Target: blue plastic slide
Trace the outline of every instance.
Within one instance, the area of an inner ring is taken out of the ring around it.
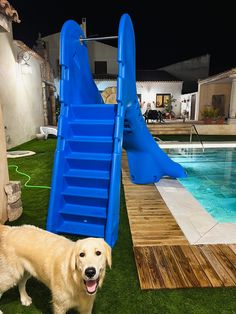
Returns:
[[[71,20],[67,21],[62,28],[60,60],[62,69],[60,91],[61,110],[58,127],[58,139],[55,155],[49,208],[47,222],[47,230],[57,233],[65,233],[86,236],[102,237],[113,247],[118,237],[122,146],[126,149],[132,182],[142,184],[157,182],[162,176],[185,177],[186,175],[182,167],[170,159],[158,146],[152,137],[147,128],[139,107],[136,89],[135,62],[135,40],[132,22],[128,14],[124,14],[120,21],[118,39],[118,58],[119,70],[117,82],[117,104],[110,105],[104,104],[90,72],[87,48],[85,42],[81,43],[80,38],[84,38],[83,31],[77,23]]]

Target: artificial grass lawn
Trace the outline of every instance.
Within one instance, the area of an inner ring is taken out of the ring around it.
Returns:
[[[119,238],[113,250],[113,263],[112,270],[108,270],[103,287],[98,292],[94,306],[93,313],[120,314],[150,314],[154,313],[163,314],[183,314],[187,313],[202,314],[212,313],[228,314],[236,313],[236,288],[196,289],[158,290],[141,291],[139,284],[134,258],[130,233],[125,204],[124,194],[122,188],[121,195],[120,223]],[[26,143],[16,148],[23,150],[34,150],[37,154],[29,157],[14,159],[9,159],[9,164],[15,164],[19,166],[19,170],[27,173],[32,176],[31,185],[50,185],[54,151],[56,142],[55,138],[44,141],[38,141],[34,140]],[[50,292],[45,286],[34,279],[30,279],[27,284],[27,289],[34,303],[31,306],[25,307],[20,304],[17,288],[13,288],[4,294],[0,302],[0,308],[5,314],[38,313],[51,314],[50,296]],[[45,229],[45,227],[50,190],[31,189],[22,187],[23,214],[16,222],[8,223],[11,225],[32,224]],[[22,178],[11,169],[10,174],[11,180],[21,180]],[[75,313],[74,311],[69,311],[70,314]]]

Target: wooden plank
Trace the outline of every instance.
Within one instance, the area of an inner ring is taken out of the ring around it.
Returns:
[[[182,275],[177,264],[175,259],[169,246],[163,246],[162,248],[164,253],[166,257],[167,266],[171,272],[172,277],[176,284],[176,287],[179,288],[185,288],[189,287],[189,284]]]
[[[231,244],[229,245],[228,245],[235,254],[236,254],[236,244]]]
[[[227,247],[227,245],[209,245],[209,247],[214,254],[217,258],[226,271],[232,279],[235,285],[236,283],[236,269],[234,265],[234,264],[236,261],[236,255],[235,255],[230,248]],[[232,252],[231,259],[232,261],[232,257],[233,259],[233,261],[231,263],[230,258],[230,256],[231,252]],[[233,254],[234,254],[234,256],[234,258],[233,258]]]
[[[142,246],[158,245],[163,244],[186,244],[188,243],[182,231],[178,225],[154,184],[144,185],[137,185],[130,183],[130,179],[127,177],[122,177],[124,187],[127,210],[129,221],[133,244],[135,246],[139,245]],[[127,170],[128,165],[126,156],[123,158],[122,171]]]
[[[178,287],[177,283],[175,281],[171,272],[171,268],[169,267],[167,259],[164,252],[162,248],[162,246],[156,246],[152,248],[157,262],[158,268],[159,266],[160,272],[162,277],[166,288],[168,288],[173,289]]]
[[[145,185],[135,185],[130,182],[129,174],[127,169],[128,165],[126,156],[123,161],[122,177],[126,201],[127,210],[134,249],[135,258],[141,289],[168,289],[179,288],[202,287],[211,287],[236,286],[236,244],[224,245],[201,245],[195,246],[189,244],[178,224],[156,188],[153,184]]]
[[[181,246],[183,253],[188,260],[189,265],[190,263],[191,268],[197,279],[200,284],[200,287],[212,287],[211,283],[205,273],[201,265],[193,253],[190,246],[184,245],[186,246]]]
[[[170,248],[178,266],[180,273],[187,283],[189,287],[200,287],[200,284],[193,271],[190,264],[189,264],[188,260],[181,249],[181,247],[179,246],[171,246]]]
[[[141,289],[153,289],[152,279],[151,276],[147,270],[148,269],[148,265],[146,263],[143,252],[143,248],[138,247],[134,247],[134,252],[135,258],[138,274],[140,285]]]
[[[156,289],[165,288],[164,280],[163,279],[159,269],[157,265],[157,262],[153,251],[152,248],[146,247],[134,247],[135,257],[136,263],[138,267],[138,272],[140,283],[142,289]]]
[[[200,246],[190,246],[190,248],[192,251],[195,257],[201,266],[212,286],[213,287],[220,287],[225,286],[215,270],[212,266],[210,262],[208,261],[203,253],[200,249]]]
[[[156,136],[163,134],[183,134],[190,135],[190,134],[192,127],[191,125],[179,124],[160,124],[154,123],[152,124],[147,124],[147,126],[149,130],[152,135],[158,135]],[[195,134],[194,130],[193,133],[194,134]]]
[[[154,253],[152,247],[144,247],[143,249],[146,260],[147,260],[148,270],[151,276],[152,280],[153,287],[157,289],[164,288],[165,288],[164,282],[162,277],[158,266],[157,265],[157,261],[156,261]]]
[[[209,245],[204,245],[200,246],[201,251],[202,251],[206,258],[220,278],[224,285],[225,286],[234,286],[234,282],[231,278],[228,273],[222,265],[219,260],[214,254]]]
[[[137,239],[139,240],[136,240],[136,246],[139,247],[143,247],[150,246],[148,247],[159,246],[163,246],[163,242],[167,243],[164,245],[169,246],[167,245],[171,246],[173,241],[169,240],[170,241],[156,240],[156,239],[153,241],[148,240],[150,241],[148,241],[144,239],[145,240],[140,239],[142,240]],[[180,243],[180,245],[185,245],[185,243],[178,239],[176,239],[176,242]]]
[[[232,250],[231,245],[227,245],[221,244],[219,245],[217,245],[221,250],[227,257],[233,265],[236,270],[236,249],[235,252]]]

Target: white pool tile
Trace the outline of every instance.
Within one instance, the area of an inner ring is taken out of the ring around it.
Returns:
[[[198,244],[216,244],[223,243],[225,244],[236,243],[236,224],[234,223],[219,223],[212,229],[207,232],[202,238],[195,243]]]
[[[157,188],[168,207],[188,240],[191,244],[232,243],[236,243],[236,223],[218,223],[201,205],[192,195],[192,194],[185,189],[180,182],[174,179],[161,179],[156,185]]]
[[[191,142],[193,143],[187,142],[174,142],[168,141],[170,142],[158,142],[158,145],[162,148],[202,148],[202,145],[198,142]],[[203,147],[206,148],[214,148],[231,147],[236,147],[236,142],[231,142],[227,141],[229,142],[203,142]]]

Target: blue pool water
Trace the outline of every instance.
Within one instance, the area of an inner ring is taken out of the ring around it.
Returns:
[[[185,188],[191,192],[192,194],[213,217],[219,222],[236,222],[236,148],[206,149],[203,153],[201,149],[184,149],[172,149],[166,150],[169,156],[175,161],[179,163],[184,167],[188,174],[188,178],[180,179],[179,180]]]

